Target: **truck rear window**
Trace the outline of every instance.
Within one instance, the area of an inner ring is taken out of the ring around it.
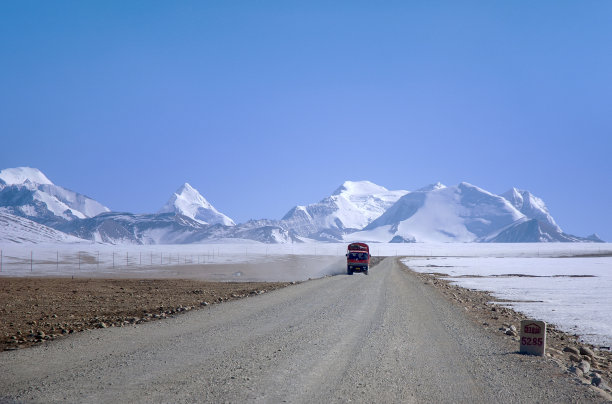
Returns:
[[[358,260],[366,260],[368,259],[368,255],[367,253],[355,252],[350,252],[348,256],[349,259]]]

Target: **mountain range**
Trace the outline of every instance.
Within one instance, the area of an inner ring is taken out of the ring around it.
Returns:
[[[188,183],[183,184],[155,214],[136,214],[115,212],[89,197],[53,184],[41,171],[34,168],[21,167],[0,170],[0,242],[87,242],[153,244],[185,244],[237,239],[268,243],[288,243],[312,240],[335,242],[361,241],[372,242],[590,242],[601,241],[597,236],[579,237],[564,233],[552,217],[543,201],[529,192],[514,188],[499,196],[465,182],[449,187],[437,183],[414,191],[390,190],[368,181],[346,181],[329,196],[314,204],[294,206],[281,220],[265,219],[236,224],[231,218],[219,211]]]

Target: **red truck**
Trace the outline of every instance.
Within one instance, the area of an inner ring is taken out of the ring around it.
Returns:
[[[348,245],[346,257],[347,257],[347,274],[351,275],[355,272],[362,272],[366,275],[368,275],[368,272],[370,260],[369,246],[364,243],[352,243]]]

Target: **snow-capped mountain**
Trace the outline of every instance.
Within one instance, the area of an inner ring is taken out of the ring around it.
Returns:
[[[297,206],[291,209],[281,220],[281,225],[285,228],[294,231],[297,235],[326,240],[340,240],[343,235],[360,229],[381,215],[401,197],[408,192],[402,190],[390,191],[369,181],[346,181],[329,196],[317,203],[305,206]]]
[[[228,226],[234,226],[235,224],[233,220],[220,212],[212,205],[195,189],[190,184],[185,183],[172,195],[168,201],[157,213],[173,213],[183,215],[203,224],[222,224]]]
[[[231,239],[273,243],[303,242],[312,239],[330,241],[419,242],[602,242],[596,235],[583,238],[564,233],[552,217],[543,200],[526,191],[513,188],[502,195],[496,195],[465,182],[449,187],[436,183],[414,191],[392,191],[368,181],[346,181],[329,196],[314,204],[293,207],[281,220],[253,220],[236,225],[233,220],[218,211],[196,190],[186,183],[176,191],[157,214],[135,214],[114,212],[92,199],[54,184],[39,170],[25,167],[0,170],[0,242],[101,242],[106,243],[169,244],[201,243]]]
[[[25,218],[17,216],[4,212],[0,212],[0,243],[31,243],[35,244],[42,243],[88,243],[88,241],[69,235],[57,230],[35,222]]]
[[[359,240],[402,243],[411,242],[492,242],[503,243],[550,242],[554,241],[569,242],[597,241],[596,238],[583,238],[564,233],[549,213],[543,201],[527,191],[513,189],[499,196],[467,183],[463,182],[455,187],[446,187],[439,183],[408,193],[402,197],[382,215],[360,231],[344,236],[345,241]]]
[[[495,231],[509,225],[524,216],[505,199],[465,182],[453,187],[446,187],[441,184],[436,184],[407,194],[401,198],[382,215],[371,223],[362,231],[349,235],[348,239],[359,238],[369,240],[389,241],[394,238],[422,242],[475,242]]]
[[[25,167],[3,169],[0,173],[0,210],[44,224],[50,224],[60,221],[66,221],[91,217],[104,212],[108,213],[109,209],[98,202],[86,196],[54,184],[38,169]]]

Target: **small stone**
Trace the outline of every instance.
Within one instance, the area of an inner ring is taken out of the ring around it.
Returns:
[[[510,329],[508,329],[505,333],[506,335],[513,336],[517,336],[516,332]]]
[[[510,327],[510,331],[511,330],[515,333],[517,332],[517,328],[513,325],[510,325],[509,329]]]
[[[107,328],[107,327],[106,323],[102,322],[101,322],[97,324],[97,327],[100,328]]]
[[[208,306],[209,304],[209,303],[205,301],[200,303],[202,304],[200,305],[204,306]]]
[[[595,356],[593,351],[590,348],[582,346],[580,349],[579,353],[582,355],[590,356],[592,358]]]
[[[568,346],[567,346],[563,348],[563,352],[568,352],[579,356],[580,352],[577,348]]]
[[[600,375],[596,375],[592,378],[591,383],[591,384],[597,387],[599,387],[602,383],[603,380],[602,379]]]
[[[576,362],[581,362],[582,359],[577,356],[573,354],[569,354],[571,355],[569,357],[571,361]]]
[[[584,374],[588,373],[591,367],[589,362],[582,360],[578,366],[582,371]]]
[[[573,366],[572,365],[569,369],[569,371],[575,374],[579,377],[582,377],[584,373],[580,368]]]

